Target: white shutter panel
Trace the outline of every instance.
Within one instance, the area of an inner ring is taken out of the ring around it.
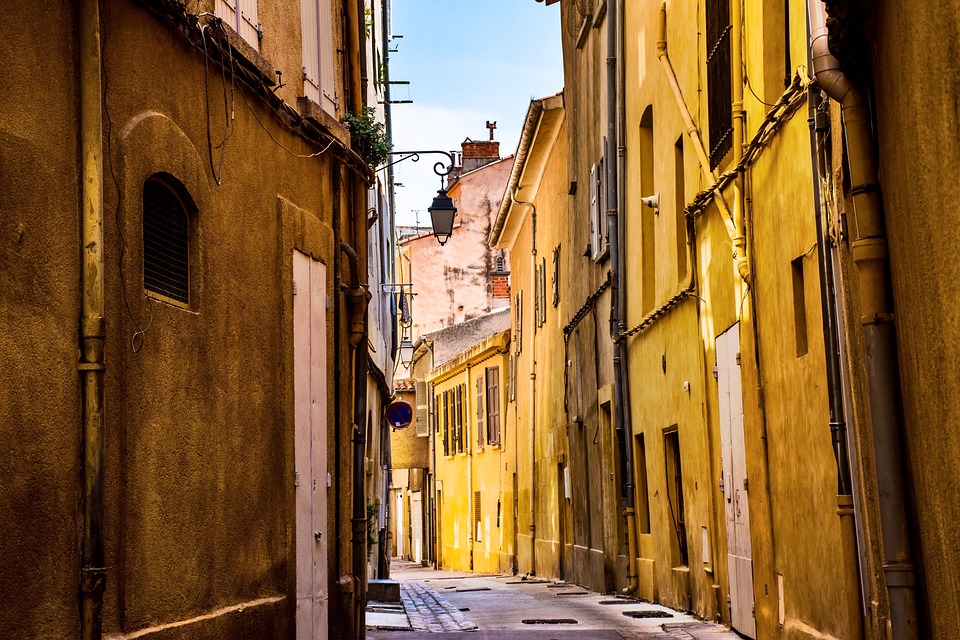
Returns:
[[[429,428],[428,411],[426,383],[421,381],[415,381],[416,401],[416,432],[418,436],[429,436]]]
[[[238,32],[245,41],[255,49],[259,51],[259,37],[257,4],[257,0],[238,0],[240,14],[240,18],[238,22]]]
[[[237,11],[236,0],[216,0],[215,9],[215,15],[220,18],[233,29],[237,29]]]
[[[319,103],[330,114],[336,116],[337,99],[335,81],[335,49],[334,51],[332,4],[331,0],[319,0],[319,52],[320,90],[321,94]]]
[[[597,164],[592,164],[590,171],[590,177],[589,181],[590,187],[589,195],[590,201],[589,205],[590,209],[590,225],[591,258],[596,259],[600,251],[600,243],[599,238],[600,232],[597,221],[598,195],[597,172]]]
[[[302,61],[303,65],[304,95],[318,104],[320,103],[319,82],[319,46],[318,23],[318,7],[317,0],[301,0]]]

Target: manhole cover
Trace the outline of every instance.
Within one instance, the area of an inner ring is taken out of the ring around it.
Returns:
[[[672,614],[658,610],[630,610],[622,612],[624,616],[635,618],[669,618],[674,616]]]
[[[532,625],[537,624],[578,624],[578,621],[574,619],[526,619],[522,620],[522,624],[528,624]]]

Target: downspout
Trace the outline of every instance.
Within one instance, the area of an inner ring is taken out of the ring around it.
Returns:
[[[530,350],[531,358],[530,386],[529,435],[530,440],[529,455],[531,479],[530,488],[529,526],[530,534],[531,567],[530,574],[536,576],[536,440],[536,393],[537,389],[536,378],[536,318],[534,317],[531,326]],[[536,300],[536,261],[537,257],[536,238],[536,205],[529,202],[518,201],[515,197],[515,191],[511,190],[510,198],[513,205],[529,206],[532,210],[530,276],[530,291]],[[532,311],[536,310],[535,304]],[[520,317],[519,322],[523,323]]]
[[[824,7],[820,0],[807,0],[811,38],[810,49],[817,83],[827,96],[840,104],[847,150],[854,210],[850,224],[851,250],[859,279],[859,300],[861,311],[870,415],[872,421],[884,559],[883,571],[890,605],[892,636],[893,640],[912,640],[919,637],[915,586],[916,579],[911,549],[904,482],[904,470],[900,440],[902,432],[902,410],[899,385],[893,308],[887,246],[874,140],[866,93],[844,73],[839,62],[829,51]]]
[[[742,44],[742,6],[740,0],[734,0],[731,4],[731,57],[732,79],[732,121],[733,129],[732,152],[732,167],[738,167],[743,157],[744,146],[745,112],[743,106],[743,67]],[[733,240],[734,256],[737,271],[744,282],[749,285],[751,276],[747,253],[746,230],[746,219],[743,195],[743,175],[739,172],[733,181],[734,215],[736,234]]]
[[[341,241],[339,248],[348,257],[350,273],[350,285],[346,293],[350,310],[348,341],[354,352],[353,452],[352,485],[352,568],[355,601],[354,618],[354,631],[358,639],[363,637],[365,626],[367,520],[364,489],[366,432],[365,425],[367,398],[367,333],[366,318],[369,293],[360,283],[360,271],[357,253],[348,243]]]
[[[467,484],[469,495],[467,496],[468,506],[468,521],[472,522],[476,507],[474,500],[472,450],[472,438],[468,431],[465,446],[467,457]],[[466,366],[466,391],[464,401],[464,416],[466,419],[466,425],[470,425],[471,407],[470,403],[471,393],[471,387],[470,378],[471,366],[468,362]],[[476,526],[475,522],[468,528],[468,548],[470,560],[470,571],[474,571],[474,561]]]
[[[841,528],[844,579],[848,621],[848,637],[852,640],[862,638],[861,589],[857,545],[857,535],[850,461],[847,445],[847,431],[844,415],[837,314],[830,240],[824,224],[820,177],[820,157],[818,151],[818,133],[830,128],[826,121],[820,126],[817,121],[817,111],[821,101],[820,92],[811,86],[808,90],[808,116],[813,185],[814,208],[817,236],[822,325],[824,341],[830,426],[837,469],[837,505]]]
[[[657,47],[657,55],[665,71],[667,78],[684,121],[686,132],[692,143],[702,171],[709,184],[715,183],[719,177],[710,169],[710,162],[706,153],[701,134],[686,104],[674,70],[670,61],[667,50],[666,31],[666,2],[661,2],[659,12]],[[731,240],[736,239],[737,231],[733,217],[719,190],[716,190],[713,196]]]
[[[621,478],[621,500],[627,536],[628,570],[627,574],[628,584],[623,590],[624,595],[635,592],[638,587],[636,517],[633,472],[632,428],[629,381],[628,350],[625,342],[615,339],[626,330],[624,256],[620,240],[624,236],[623,202],[622,174],[620,170],[621,154],[625,154],[621,117],[624,85],[621,80],[622,54],[622,0],[614,0],[608,3],[607,30],[607,87],[606,186],[607,218],[612,277],[611,286],[611,336],[613,340],[614,406]]]
[[[82,528],[80,582],[80,630],[82,640],[99,640],[102,636],[102,613],[106,576],[104,557],[104,504],[103,499],[105,442],[103,376],[104,372],[105,314],[103,234],[102,91],[99,0],[82,0],[79,5],[79,104],[81,157],[82,275],[79,370],[82,400]]]

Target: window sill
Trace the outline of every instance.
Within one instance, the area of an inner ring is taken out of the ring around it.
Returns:
[[[214,37],[221,34],[225,44],[230,47],[236,62],[249,71],[254,73],[263,84],[271,87],[276,85],[277,77],[275,68],[252,46],[238,33],[234,29],[217,17],[210,15],[204,15],[199,18],[200,25],[210,27],[209,33]],[[229,64],[229,60],[220,60],[226,69]]]
[[[310,98],[302,96],[297,99],[297,107],[303,117],[332,135],[347,148],[350,148],[351,142],[350,132],[346,127],[333,116]]]

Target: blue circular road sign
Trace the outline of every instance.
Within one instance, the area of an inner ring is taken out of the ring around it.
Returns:
[[[387,422],[395,429],[400,429],[408,427],[411,424],[413,416],[413,409],[409,402],[401,400],[396,400],[389,405],[387,412]]]

